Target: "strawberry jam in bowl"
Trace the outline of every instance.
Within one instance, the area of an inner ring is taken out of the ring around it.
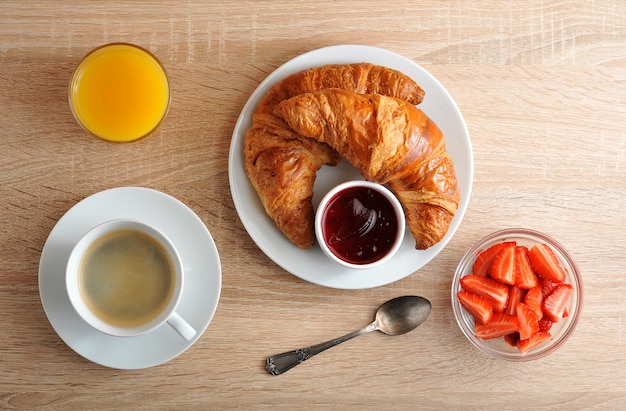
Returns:
[[[482,351],[497,358],[514,361],[527,361],[541,358],[560,348],[573,333],[582,311],[583,291],[582,277],[574,260],[561,244],[545,234],[527,229],[506,229],[488,235],[472,247],[460,261],[452,281],[451,294],[452,305],[455,318],[462,332],[473,345]]]
[[[332,260],[346,267],[354,269],[365,269],[380,265],[389,260],[399,249],[405,234],[405,218],[402,206],[394,194],[382,185],[367,181],[355,180],[340,184],[329,191],[321,200],[315,215],[315,230],[318,243],[326,255]]]

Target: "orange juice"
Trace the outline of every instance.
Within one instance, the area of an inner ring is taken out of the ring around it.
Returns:
[[[96,136],[107,140],[119,142],[133,141],[146,136],[156,129],[167,113],[170,100],[170,89],[166,73],[157,58],[145,49],[134,45],[122,43],[114,43],[97,48],[86,56],[75,71],[70,82],[69,95],[71,109],[76,119],[82,127]]]

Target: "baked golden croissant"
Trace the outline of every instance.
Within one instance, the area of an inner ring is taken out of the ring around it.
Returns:
[[[328,89],[299,95],[284,101],[276,106],[275,113],[286,121],[292,129],[300,135],[329,145],[361,171],[362,175],[368,180],[383,184],[387,183],[403,205],[408,225],[416,242],[416,249],[425,249],[437,243],[443,238],[458,207],[460,196],[452,160],[447,154],[443,135],[437,126],[420,110],[406,101],[381,95],[363,95],[340,89]]]
[[[327,88],[336,88],[349,90],[359,93],[375,93],[391,95],[417,105],[423,100],[424,92],[412,79],[400,72],[387,68],[367,63],[328,65],[310,69],[294,74],[275,84],[265,95],[254,112],[251,128],[247,131],[244,148],[246,172],[268,215],[274,220],[281,231],[299,248],[311,248],[315,242],[313,223],[314,213],[312,204],[313,188],[317,171],[325,164],[335,165],[342,159],[331,146],[309,139],[301,138],[279,117],[275,115],[274,108],[281,101],[300,94]]]

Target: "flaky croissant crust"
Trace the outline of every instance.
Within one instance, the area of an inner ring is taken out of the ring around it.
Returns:
[[[246,134],[244,150],[246,172],[268,215],[274,220],[281,231],[299,248],[311,248],[315,241],[313,225],[314,213],[312,204],[313,188],[317,171],[325,164],[335,165],[342,159],[335,150],[328,145],[309,139],[303,139],[273,112],[277,104],[284,100],[303,93],[329,88],[337,88],[362,93],[375,93],[394,96],[414,104],[421,103],[425,93],[412,79],[400,72],[384,67],[367,63],[327,65],[309,69],[292,75],[274,85],[261,100],[253,115],[252,125]]]
[[[331,146],[343,157],[360,170],[365,179],[383,184],[387,183],[404,207],[408,225],[416,241],[416,249],[425,249],[439,242],[446,233],[458,207],[460,196],[452,160],[447,153],[443,134],[433,121],[420,110],[406,101],[381,95],[364,95],[340,89],[328,89],[309,93],[305,93],[283,101],[275,107],[275,113],[286,121],[293,130],[300,135]]]

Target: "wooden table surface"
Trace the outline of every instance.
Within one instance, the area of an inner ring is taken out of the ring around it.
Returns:
[[[242,1],[60,2],[7,0],[0,3],[0,313],[0,409],[439,409],[621,409],[626,398],[626,257],[623,241],[626,225],[626,4],[623,0],[439,1]],[[383,48],[411,59],[433,74],[450,92],[464,116],[471,136],[475,166],[473,189],[467,213],[454,237],[431,263],[400,281],[381,287],[348,291],[312,285],[281,269],[261,251],[246,232],[233,205],[228,178],[228,154],[234,125],[247,99],[262,80],[283,63],[307,51],[336,44],[362,44]],[[220,254],[223,280],[219,306],[207,330],[191,348],[170,362],[143,370],[120,370],[100,366],[79,356],[62,341],[48,321],[39,296],[38,271],[43,245],[56,222],[78,201],[101,190],[123,186],[142,186],[166,192],[189,206],[209,228]],[[578,262],[585,284],[584,310],[572,339],[548,358],[517,364],[494,359],[476,350],[460,332],[451,311],[450,288],[452,275],[464,252],[487,233],[512,226],[544,231],[562,243]],[[74,121],[67,102],[68,79],[83,55],[95,46],[114,41],[132,42],[152,50],[163,62],[171,78],[172,102],[168,117],[154,136],[134,144],[110,144],[87,135]],[[369,323],[378,304],[402,294],[422,294],[434,304],[432,314],[418,330],[398,338],[373,333],[337,347],[280,376],[271,376],[263,369],[266,356],[334,338]]]

